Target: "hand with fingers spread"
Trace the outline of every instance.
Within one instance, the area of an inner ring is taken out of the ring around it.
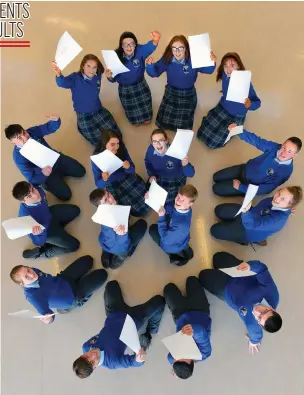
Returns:
[[[182,333],[189,336],[193,336],[193,329],[191,325],[189,324],[188,324],[184,326],[181,330]]]
[[[248,98],[246,98],[244,104],[245,108],[248,109],[250,108],[251,104],[251,100]]]
[[[261,344],[259,343],[255,344],[251,343],[249,337],[247,333],[245,336],[247,339],[249,343],[248,344],[250,354],[254,355],[258,353],[260,350],[260,346]]]
[[[61,72],[61,71],[57,65],[57,62],[56,64],[55,59],[52,63],[52,69],[55,73],[57,77],[60,77],[62,73]]]
[[[41,169],[43,175],[48,176],[52,173],[52,168],[51,166],[47,166],[43,168],[42,167],[42,171]]]
[[[159,41],[160,41],[161,35],[158,31],[152,31],[151,34],[153,42],[154,45],[158,45]]]

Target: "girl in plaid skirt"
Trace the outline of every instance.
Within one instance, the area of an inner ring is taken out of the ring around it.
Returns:
[[[157,129],[152,132],[151,139],[151,145],[149,146],[145,156],[145,164],[148,175],[149,176],[148,185],[154,180],[163,188],[168,192],[166,204],[173,204],[180,188],[180,187],[185,185],[188,177],[193,177],[195,173],[195,169],[189,162],[187,157],[182,160],[165,155],[170,145],[167,134],[164,130]]]
[[[135,171],[135,166],[124,144],[116,132],[112,131],[104,131],[101,136],[93,155],[98,154],[107,149],[123,161],[123,166],[110,175],[106,172],[102,172],[93,161],[91,162],[95,183],[97,188],[104,188],[114,196],[115,200],[119,202],[119,204],[131,206],[131,215],[138,217],[146,215],[149,211],[149,207],[145,203],[146,186],[144,181]]]
[[[225,100],[226,98],[231,74],[233,70],[245,70],[245,67],[239,55],[232,52],[233,53],[228,53],[223,57],[220,65],[217,71],[216,81],[222,81],[222,92],[223,94],[217,106],[209,111],[207,115],[203,119],[200,127],[197,133],[197,138],[204,142],[208,147],[213,149],[223,147],[225,141],[229,133],[228,128],[229,124],[243,125],[245,121],[246,115],[248,110],[255,111],[260,107],[261,103],[251,83],[248,97],[243,104]]]
[[[118,89],[119,97],[129,122],[136,126],[150,123],[153,115],[152,108],[152,98],[150,89],[144,77],[145,67],[145,59],[154,52],[160,39],[160,34],[154,30],[151,34],[152,40],[143,45],[139,44],[135,35],[130,32],[125,32],[120,36],[119,45],[116,52],[120,60],[130,71],[125,73],[117,74],[114,78],[110,69],[106,69],[105,73],[109,81],[113,83],[117,82],[119,85]]]
[[[64,77],[54,61],[52,67],[56,75],[56,82],[59,87],[71,90],[74,109],[77,115],[77,124],[79,132],[94,146],[98,143],[102,131],[107,130],[114,130],[122,138],[121,132],[111,113],[107,109],[103,107],[99,97],[100,92],[101,80],[104,68],[99,59],[95,55],[89,54],[82,59],[79,71]]]
[[[166,48],[162,58],[154,64],[153,57],[148,58],[146,62],[146,70],[148,75],[152,77],[159,77],[163,72],[167,72],[167,83],[163,99],[159,108],[156,120],[156,125],[162,129],[167,129],[175,131],[178,129],[193,129],[194,114],[197,104],[197,97],[195,85],[199,71],[201,73],[211,74],[215,71],[215,66],[197,68],[193,70],[191,62],[189,43],[183,35],[178,36],[174,36]],[[210,56],[213,61],[217,60],[212,51]]]

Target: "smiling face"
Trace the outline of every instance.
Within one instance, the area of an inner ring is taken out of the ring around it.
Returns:
[[[30,136],[27,131],[24,130],[16,136],[11,139],[10,141],[15,145],[19,147],[21,147],[27,142],[30,137]]]
[[[38,278],[38,276],[32,268],[25,266],[24,266],[20,268],[18,272],[18,281],[20,278],[20,283],[24,284],[22,285],[27,285],[32,283],[36,281]]]
[[[83,68],[83,72],[87,77],[92,78],[94,77],[97,72],[97,62],[93,60],[88,60],[85,64]]]
[[[185,45],[183,42],[179,41],[174,41],[171,47],[173,56],[177,59],[176,60],[180,62],[185,56]]]
[[[133,39],[131,38],[125,38],[122,42],[122,48],[126,56],[130,56],[134,53],[136,46],[136,45]]]
[[[273,309],[270,307],[263,305],[259,304],[261,305],[258,305],[254,306],[253,310],[253,314],[257,322],[262,326],[264,326],[267,319],[271,317],[273,315],[274,309]]]
[[[277,158],[281,161],[287,161],[294,158],[296,155],[298,151],[298,150],[297,146],[292,142],[293,141],[287,140],[282,145],[279,151]]]
[[[159,153],[163,153],[166,152],[168,144],[168,139],[166,139],[165,135],[164,135],[161,133],[157,133],[152,136],[152,144],[155,150],[156,149]]]
[[[88,353],[83,354],[83,358],[85,358],[92,366],[94,370],[97,367],[100,360],[100,350],[98,349],[93,349],[87,352]]]
[[[175,209],[182,210],[186,211],[187,209],[188,211],[193,204],[193,201],[188,197],[179,193],[178,194],[175,199],[175,206],[174,204]]]
[[[293,195],[289,191],[287,188],[282,188],[275,193],[272,201],[272,205],[279,208],[288,208],[292,206],[293,200]]]
[[[234,58],[228,58],[225,60],[224,67],[224,71],[228,77],[230,77],[232,72],[239,69],[239,65],[238,64]]]
[[[106,149],[107,149],[113,153],[115,156],[119,148],[119,139],[114,137],[113,137],[111,138],[110,139],[106,145]]]
[[[24,197],[24,198],[22,201],[23,203],[28,204],[32,204],[39,203],[41,200],[41,196],[38,190],[31,185],[28,195]]]

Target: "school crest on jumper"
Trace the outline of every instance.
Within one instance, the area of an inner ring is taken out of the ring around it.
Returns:
[[[186,65],[184,66],[183,67],[184,74],[189,74],[189,66]]]
[[[269,176],[274,174],[274,170],[271,168],[267,170],[267,175],[269,175]]]
[[[168,161],[167,164],[167,168],[169,169],[173,169],[174,167],[174,163],[172,161]]]
[[[264,216],[262,215],[267,215],[271,212],[270,211],[269,209],[264,209],[262,210],[261,211],[261,215]]]
[[[247,309],[246,308],[242,306],[242,307],[239,308],[239,311],[240,315],[245,316],[247,315]]]
[[[134,67],[139,67],[140,65],[140,63],[138,59],[133,59],[133,61],[132,62]]]

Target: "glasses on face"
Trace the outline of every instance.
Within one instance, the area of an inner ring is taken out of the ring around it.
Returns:
[[[134,48],[135,47],[135,43],[134,42],[131,42],[127,43],[123,43],[122,46],[124,48],[129,48],[127,47]]]
[[[167,141],[164,139],[160,139],[162,140],[152,140],[152,144],[155,145],[162,145]]]
[[[178,52],[183,52],[185,49],[185,47],[181,46],[179,47],[172,47],[172,51],[173,53]]]

